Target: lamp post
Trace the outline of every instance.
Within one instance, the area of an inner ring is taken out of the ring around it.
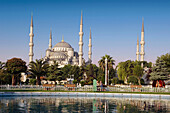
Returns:
[[[109,84],[109,69],[108,71],[108,86]]]

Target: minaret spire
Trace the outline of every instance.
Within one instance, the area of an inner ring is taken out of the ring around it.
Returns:
[[[83,23],[82,10],[81,12],[81,16],[80,27],[79,38],[80,36],[79,41],[79,66],[81,66],[83,61]]]
[[[89,61],[91,64],[92,60],[92,47],[91,34],[91,29],[90,27],[90,31],[89,42],[89,50],[88,55]]]
[[[142,18],[142,28],[141,32],[144,32],[144,18]]]
[[[136,55],[137,59],[135,60],[139,61],[139,53],[140,55],[139,50],[139,36],[137,36],[137,48]]]
[[[52,30],[50,28],[50,33],[49,46],[50,51],[52,48]]]
[[[144,38],[144,19],[142,17],[142,24],[141,37],[141,43],[140,41],[141,47],[141,52],[140,53],[141,57],[141,61],[144,61],[144,54],[145,56],[144,47],[145,43]],[[142,66],[143,68],[143,63]]]
[[[30,32],[29,37],[30,35],[30,39],[29,48],[30,46],[29,55],[29,62],[33,61],[33,55],[34,57],[33,48],[34,45],[33,40],[34,35],[33,32],[33,15],[31,15],[31,21],[30,28]]]
[[[33,27],[33,14],[31,14],[31,25],[29,25]]]
[[[64,35],[62,35],[62,42],[64,42]]]
[[[80,25],[83,25],[83,21],[82,12],[81,10],[81,20]]]

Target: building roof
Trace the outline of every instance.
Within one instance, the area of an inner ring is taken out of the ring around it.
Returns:
[[[61,47],[72,48],[71,45],[64,41],[58,43],[53,47]]]

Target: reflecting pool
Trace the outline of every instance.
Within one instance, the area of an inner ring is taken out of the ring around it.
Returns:
[[[152,113],[159,112],[166,113],[170,113],[170,100],[160,100],[136,98],[102,98],[76,97],[78,98],[72,97],[45,97],[47,96],[36,97],[32,96],[34,97],[0,97],[0,112],[5,113],[54,113],[52,112],[61,113],[59,112],[80,113],[84,112],[87,113],[101,113],[106,112],[115,113],[147,113],[145,112]]]

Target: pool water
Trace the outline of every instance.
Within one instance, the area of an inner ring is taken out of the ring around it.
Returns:
[[[101,113],[105,112],[110,113],[147,113],[145,112],[152,113],[156,113],[154,112],[161,113],[159,112],[166,113],[170,113],[170,100],[161,100],[134,98],[99,98],[79,97],[51,97],[42,96],[40,97],[0,97],[0,112],[3,113],[58,113],[62,112],[67,113]]]

